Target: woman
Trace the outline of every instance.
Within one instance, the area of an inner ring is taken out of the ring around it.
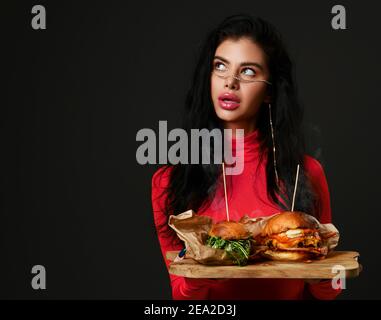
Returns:
[[[230,220],[238,220],[245,214],[252,217],[267,216],[290,209],[297,165],[301,168],[298,181],[298,191],[295,201],[294,209],[312,214],[323,223],[331,222],[330,198],[327,183],[323,169],[317,160],[305,154],[302,130],[302,111],[297,99],[292,74],[292,64],[279,35],[272,25],[262,19],[244,15],[235,15],[227,18],[208,35],[201,50],[185,105],[183,126],[188,132],[191,128],[224,129],[233,129],[233,154],[237,154],[238,139],[243,139],[243,154],[244,168],[241,174],[227,176],[227,187],[229,195]],[[226,219],[225,206],[220,164],[194,165],[179,164],[165,166],[159,169],[152,178],[152,201],[155,223],[163,256],[168,267],[170,261],[166,260],[166,251],[183,249],[183,244],[167,225],[169,214],[178,214],[192,208],[197,214],[211,216],[215,222]],[[173,298],[178,299],[333,299],[341,292],[332,288],[330,281],[307,281],[295,279],[194,279],[170,275]],[[244,129],[244,138],[235,137],[235,129]]]

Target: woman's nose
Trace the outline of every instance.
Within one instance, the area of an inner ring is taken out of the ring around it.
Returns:
[[[237,89],[238,87],[238,80],[234,77],[231,76],[227,78],[225,82],[225,87],[229,88],[230,89]]]

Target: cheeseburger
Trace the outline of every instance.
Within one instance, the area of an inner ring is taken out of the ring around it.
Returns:
[[[317,220],[311,216],[302,212],[293,212],[287,211],[274,216],[267,221],[260,235],[255,239],[258,243],[263,248],[260,254],[264,257],[272,260],[287,261],[304,261],[314,259],[322,259],[328,254],[328,247],[324,245],[323,240],[319,232],[319,224]]]
[[[212,247],[212,248],[225,250],[234,263],[241,266],[246,264],[249,258],[253,240],[249,231],[246,229],[244,224],[240,222],[230,221],[221,221],[212,225],[207,238],[206,244]]]

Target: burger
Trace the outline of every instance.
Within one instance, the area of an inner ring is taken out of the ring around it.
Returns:
[[[255,239],[262,248],[260,252],[261,256],[272,260],[283,261],[303,261],[315,259],[324,259],[328,252],[328,247],[325,245],[324,240],[319,232],[319,223],[315,218],[302,212],[294,212],[288,211],[276,215],[270,218],[265,224],[261,233]]]
[[[216,249],[220,249],[224,250],[234,263],[240,266],[246,265],[249,258],[253,240],[250,232],[246,228],[244,223],[233,221],[221,221],[212,225],[207,237],[206,244]]]

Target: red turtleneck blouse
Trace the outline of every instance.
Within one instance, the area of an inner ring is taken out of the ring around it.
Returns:
[[[333,289],[329,280],[314,284],[308,284],[299,279],[222,279],[224,280],[186,278],[169,274],[172,290],[173,299],[191,299],[195,300],[204,299],[222,300],[227,299],[249,300],[264,299],[334,299],[340,293],[340,289]],[[278,207],[269,200],[267,195],[265,167],[266,159],[259,164],[259,150],[258,129],[244,137],[244,168],[242,173],[238,175],[229,175],[226,180],[229,205],[230,220],[239,220],[245,213],[251,217],[268,216],[281,211]],[[163,257],[167,268],[170,262],[166,258],[166,251],[180,250],[184,247],[180,241],[176,242],[171,237],[167,237],[159,227],[167,222],[168,217],[164,214],[165,194],[161,196],[168,184],[170,169],[165,171],[160,168],[152,176],[152,201],[154,220]],[[315,159],[307,155],[305,157],[304,169],[319,197],[320,223],[331,223],[331,212],[329,191],[322,165]],[[215,196],[210,205],[201,207],[197,214],[210,216],[214,222],[225,220],[226,215],[223,184],[219,183]],[[233,155],[237,153],[237,143],[232,142]],[[175,232],[167,226],[167,233]]]

